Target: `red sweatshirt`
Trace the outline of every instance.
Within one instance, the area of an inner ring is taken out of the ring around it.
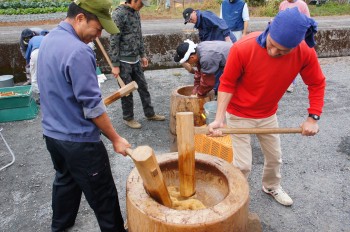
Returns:
[[[223,74],[220,79],[219,91],[233,94],[232,98],[227,108],[228,112],[240,117],[251,118],[266,118],[276,113],[278,106],[277,104],[299,72],[304,82],[308,86],[310,107],[308,109],[308,113],[321,115],[324,103],[325,85],[325,78],[320,67],[315,50],[308,47],[304,41],[288,54],[280,57],[274,58],[269,56],[266,49],[261,47],[256,41],[261,32],[255,32],[250,34],[234,44],[230,51]]]

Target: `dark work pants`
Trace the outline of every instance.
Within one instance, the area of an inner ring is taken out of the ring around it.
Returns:
[[[137,91],[139,93],[143,108],[144,113],[146,117],[151,117],[155,114],[154,109],[151,103],[151,98],[150,94],[148,90],[148,85],[145,78],[140,62],[134,64],[130,64],[122,62],[120,64],[120,76],[126,85],[127,84],[133,81],[137,82],[138,87]],[[123,113],[123,119],[129,121],[134,119],[134,114],[133,110],[134,106],[133,95],[131,92],[128,96],[121,98],[122,107]]]
[[[82,191],[90,206],[93,210],[96,216],[101,231],[124,232],[123,220],[120,209],[117,192],[112,175],[108,155],[104,145],[102,142],[93,143],[89,142],[82,143],[57,140],[49,137],[45,136],[46,144],[47,148],[50,153],[54,167],[56,171],[55,178],[53,183],[52,202],[53,215],[52,220],[52,231],[61,231],[74,225],[81,199]]]

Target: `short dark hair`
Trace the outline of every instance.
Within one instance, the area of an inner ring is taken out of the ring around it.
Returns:
[[[132,0],[125,0],[125,3],[131,4]],[[135,3],[139,2],[137,1],[139,0],[135,0]]]
[[[80,7],[76,4],[73,2],[69,5],[67,13],[67,18],[73,18],[77,15],[81,13],[83,13],[88,21],[93,20],[99,21],[96,15],[93,14],[87,11]]]

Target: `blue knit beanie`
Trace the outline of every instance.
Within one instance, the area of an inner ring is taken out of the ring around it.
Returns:
[[[281,45],[287,48],[293,48],[299,45],[304,39],[310,48],[315,46],[314,34],[317,32],[317,23],[312,19],[299,12],[298,7],[293,8],[289,8],[285,10],[278,13],[271,23],[269,29],[269,33],[272,39]]]

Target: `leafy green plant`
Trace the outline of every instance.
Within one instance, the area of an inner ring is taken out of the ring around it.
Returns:
[[[0,14],[8,15],[29,14],[51,13],[58,12],[63,12],[67,11],[68,7],[68,5],[72,2],[68,0],[60,0],[52,1],[46,0],[42,1],[38,0],[24,1],[14,0],[12,1],[4,1],[0,2]]]

